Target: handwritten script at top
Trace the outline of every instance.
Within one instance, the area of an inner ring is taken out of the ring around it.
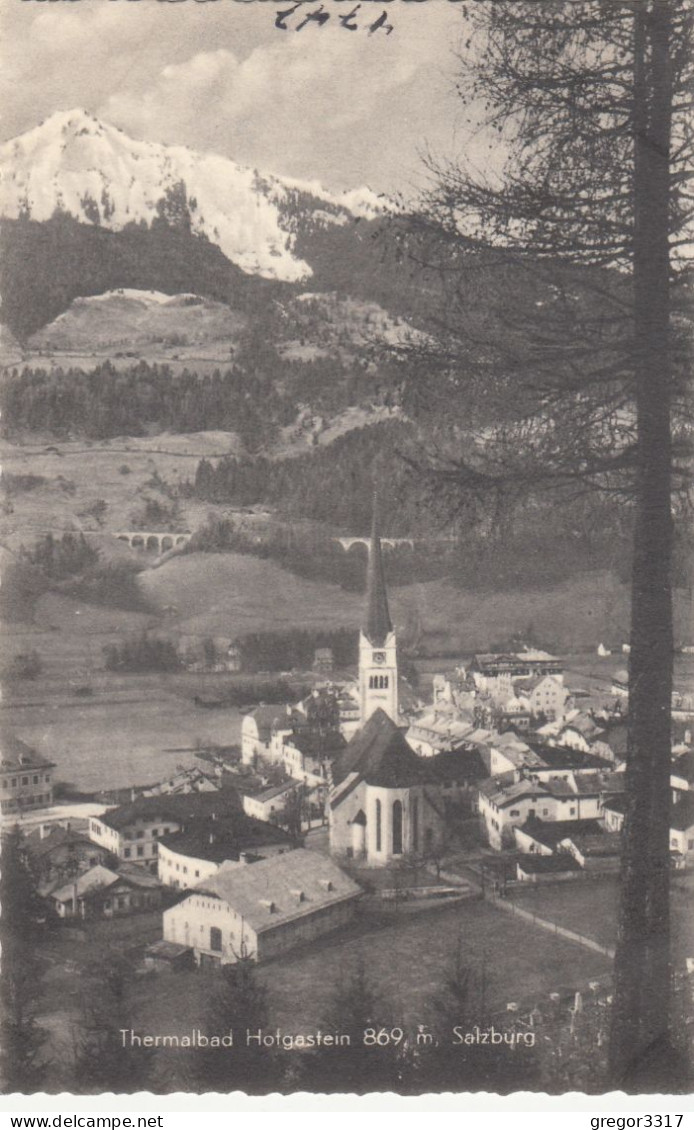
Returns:
[[[349,31],[367,30],[369,35],[382,31],[389,36],[393,30],[393,25],[389,21],[385,10],[377,19],[369,22],[368,18],[359,18],[359,11],[363,5],[358,2],[347,15],[326,12],[324,3],[320,3],[317,7],[307,8],[303,0],[299,0],[293,6],[277,13],[275,19],[275,27],[283,31],[301,31],[309,27],[323,27],[331,18],[338,21],[343,29]]]

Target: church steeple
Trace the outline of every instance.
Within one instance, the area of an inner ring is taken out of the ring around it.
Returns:
[[[399,720],[398,691],[397,648],[395,633],[389,611],[378,523],[377,505],[375,499],[367,572],[367,598],[365,619],[360,633],[359,652],[359,674],[360,718],[362,725],[379,707],[397,724]]]
[[[378,509],[376,496],[374,498],[372,525],[367,572],[367,597],[366,616],[363,628],[363,633],[374,647],[382,647],[393,628],[389,610],[378,522]]]

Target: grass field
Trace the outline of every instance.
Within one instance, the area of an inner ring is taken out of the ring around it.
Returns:
[[[435,1000],[443,993],[459,948],[464,962],[484,975],[487,1000],[492,1009],[504,1009],[508,1001],[533,1002],[553,991],[573,990],[608,974],[610,964],[601,956],[514,919],[482,902],[471,902],[415,915],[362,915],[354,928],[258,968],[258,977],[268,991],[269,1031],[279,1027],[286,1032],[308,1032],[326,1025],[336,987],[346,980],[362,958],[374,986],[378,986],[383,1019],[413,1032],[418,1024],[435,1021]],[[41,1022],[50,1030],[55,1050],[66,1044],[75,1021],[81,969],[109,943],[126,952],[132,948],[133,963],[144,945],[161,937],[160,916],[146,915],[110,924],[99,924],[79,938],[72,931],[45,948],[49,961]],[[206,1031],[208,1003],[215,992],[215,973],[191,972],[145,978],[138,987],[136,1031],[180,1035],[196,1027]],[[175,1072],[177,1051],[160,1051],[163,1069]]]
[[[534,912],[543,918],[588,937],[605,946],[614,946],[616,940],[617,912],[619,900],[618,880],[616,876],[607,876],[601,879],[539,885],[529,884],[515,888],[511,896],[521,908]],[[673,875],[672,888],[672,934],[674,959],[681,964],[686,958],[694,956],[694,916],[692,912],[692,894],[694,890],[694,875]]]
[[[16,553],[21,544],[30,545],[46,532],[79,529],[97,536],[99,548],[106,553],[113,541],[109,532],[130,528],[131,519],[142,506],[143,497],[158,494],[150,483],[155,472],[168,484],[175,486],[193,476],[199,459],[238,451],[238,439],[233,433],[214,431],[203,433],[117,438],[92,442],[83,440],[33,442],[22,445],[3,442],[0,446],[3,472],[10,475],[33,475],[44,480],[29,490],[14,490],[10,495],[11,508],[0,512],[0,544]],[[180,529],[194,529],[203,522],[208,508],[192,499],[179,507]],[[86,512],[99,499],[106,503],[102,526]]]
[[[169,776],[178,766],[199,765],[194,750],[197,744],[233,745],[240,741],[241,714],[233,708],[206,710],[196,707],[191,698],[200,688],[200,678],[185,676],[105,677],[95,688],[92,696],[84,698],[66,694],[63,683],[52,686],[48,679],[26,687],[24,699],[3,703],[0,715],[2,724],[56,764],[55,779],[71,782],[83,791],[156,782]]]
[[[363,916],[358,929],[320,942],[300,953],[290,954],[259,968],[259,977],[268,990],[271,1024],[289,1031],[308,1030],[324,1024],[337,985],[346,980],[362,959],[374,984],[379,990],[385,1016],[409,1028],[432,1020],[433,1000],[443,992],[459,948],[464,962],[481,973],[483,966],[488,1000],[492,1008],[504,1008],[508,1001],[533,1000],[552,991],[577,987],[608,973],[608,959],[512,918],[485,903],[475,901],[411,916],[403,914],[380,918]],[[204,1022],[205,1001],[210,988],[208,974],[191,973],[178,976],[174,994],[170,982],[151,980],[142,991],[142,1021],[150,1031],[177,1031]]]
[[[418,583],[391,589],[390,604],[396,628],[418,618],[425,630],[424,645],[433,654],[471,654],[524,631],[530,622],[547,647],[558,642],[560,651],[592,647],[602,630],[621,640],[628,638],[628,591],[609,574],[595,573],[540,591],[489,593],[464,591],[448,580]],[[308,581],[287,572],[274,562],[235,554],[193,554],[173,558],[141,577],[141,588],[156,607],[177,606],[179,617],[189,631],[210,631],[220,616],[232,627],[238,622],[261,629],[272,626],[359,626],[363,611],[363,597],[325,582]]]

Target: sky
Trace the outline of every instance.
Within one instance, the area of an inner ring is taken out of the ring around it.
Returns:
[[[347,31],[337,19],[353,9],[352,0],[323,0],[332,18],[321,27],[314,24],[295,32],[298,16],[288,18],[288,32],[275,28],[276,12],[292,7],[291,0],[224,0],[165,2],[158,0],[74,0],[48,4],[32,0],[1,0],[3,30],[0,76],[1,138],[14,137],[60,109],[84,108],[135,137],[214,151],[266,172],[322,182],[328,188],[339,190],[366,184],[380,193],[409,195],[426,179],[421,155],[428,149],[448,158],[470,146],[454,84],[459,63],[454,52],[465,30],[460,5],[446,0],[421,2],[364,0],[355,18],[359,30]],[[391,35],[366,29],[385,10],[394,29]]]

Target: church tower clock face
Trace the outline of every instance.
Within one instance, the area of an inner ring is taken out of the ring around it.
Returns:
[[[386,660],[386,653],[383,651],[375,651],[372,656],[374,664],[381,665],[385,664]]]

